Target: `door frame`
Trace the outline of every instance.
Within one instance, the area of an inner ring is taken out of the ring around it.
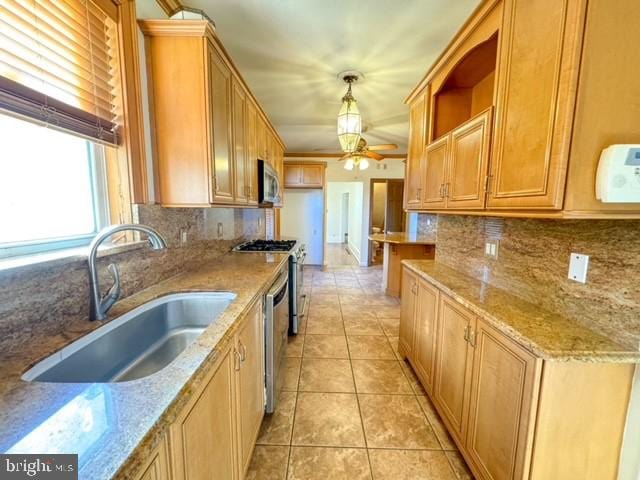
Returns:
[[[372,230],[373,212],[373,205],[374,183],[383,183],[387,185],[387,193],[389,183],[402,183],[404,192],[405,178],[371,178],[369,185],[369,216],[368,235],[370,235]],[[371,246],[372,241],[369,241],[369,245],[367,263],[368,267],[372,265],[372,254],[373,250]],[[406,229],[408,217],[407,216],[407,211],[403,209],[404,224]],[[387,206],[385,204],[385,225],[386,227]]]

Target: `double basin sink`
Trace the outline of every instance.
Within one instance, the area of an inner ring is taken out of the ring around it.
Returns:
[[[237,295],[227,292],[201,292],[168,295],[146,303],[115,319],[40,362],[22,376],[26,381],[83,383],[128,381],[143,378],[159,371],[165,367],[200,336],[208,326],[215,322]]]

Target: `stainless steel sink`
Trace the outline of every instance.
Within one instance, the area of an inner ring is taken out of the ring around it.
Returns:
[[[218,318],[236,296],[232,293],[222,292],[192,293],[168,295],[149,302],[112,321],[45,359],[24,374],[22,378],[27,381],[85,383],[104,382],[118,382],[139,379],[155,373],[166,366],[200,336],[204,330]]]

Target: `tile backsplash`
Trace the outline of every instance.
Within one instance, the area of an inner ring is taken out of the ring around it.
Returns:
[[[20,364],[16,360],[22,357],[25,367],[48,355],[64,344],[99,326],[89,321],[89,276],[86,258],[80,257],[75,259],[31,265],[23,268],[0,271],[0,359],[13,357],[13,364]],[[140,205],[135,212],[139,222],[156,228],[167,241],[168,249],[157,252],[143,246],[105,257],[99,261],[101,285],[105,288],[112,282],[105,268],[110,262],[118,265],[121,275],[123,298],[186,270],[212,260],[231,249],[236,244],[246,239],[264,237],[265,214],[263,209],[241,209],[231,208],[191,209],[183,208],[169,209],[154,205]],[[0,379],[15,373],[0,369]],[[187,233],[187,243],[181,243],[181,230]]]
[[[626,220],[547,220],[438,215],[436,259],[485,282],[507,290],[516,295],[549,310],[571,317],[588,327],[634,348],[640,348],[640,286],[637,281],[640,264],[640,221]],[[586,285],[568,279],[569,257],[572,252],[590,255]],[[498,254],[496,259],[485,256],[485,241],[498,241]]]

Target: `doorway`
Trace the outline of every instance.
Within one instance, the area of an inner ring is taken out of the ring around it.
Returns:
[[[369,233],[405,232],[406,224],[406,215],[403,209],[403,202],[404,180],[400,179],[371,179],[370,198],[370,210]],[[369,251],[369,265],[382,264],[382,246],[379,242],[371,241]]]

